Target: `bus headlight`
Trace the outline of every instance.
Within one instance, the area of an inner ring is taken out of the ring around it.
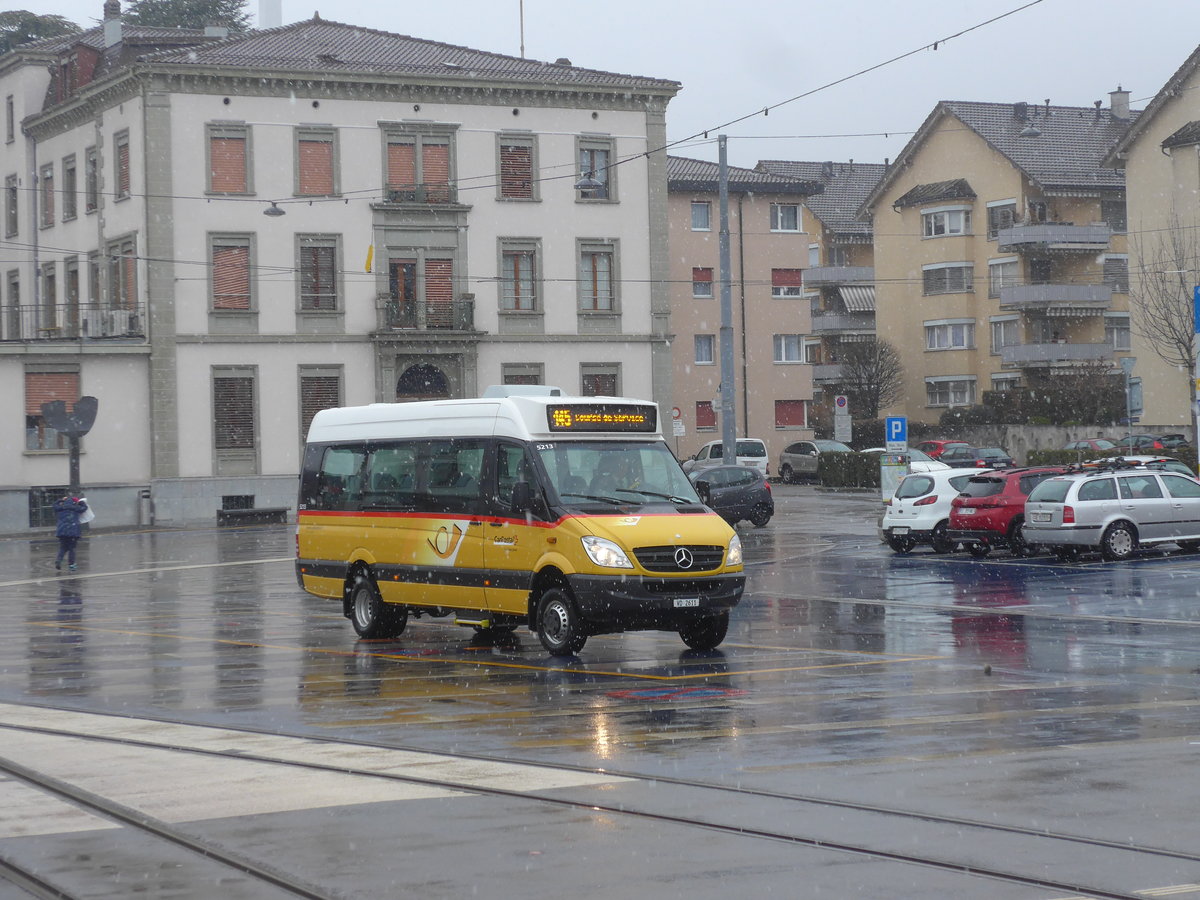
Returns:
[[[625,568],[632,569],[633,565],[623,550],[614,541],[594,536],[583,536],[582,541],[585,550],[590,559],[598,566],[612,568]]]
[[[735,534],[731,539],[726,556],[726,565],[741,565],[743,561],[742,545],[739,536]]]

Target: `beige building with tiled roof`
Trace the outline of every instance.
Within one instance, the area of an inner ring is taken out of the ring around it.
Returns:
[[[905,400],[890,412],[926,422],[937,421],[946,408],[979,403],[984,391],[1021,385],[1034,373],[1051,375],[1098,364],[1119,372],[1118,359],[1130,353],[1124,181],[1121,173],[1101,163],[1136,115],[1128,110],[1128,93],[1117,91],[1111,109],[947,101],[938,104],[863,205],[873,218],[877,334],[898,347],[905,370]]]
[[[93,395],[101,401],[96,426],[84,440],[82,480],[110,526],[153,516],[159,524],[211,518],[222,505],[292,506],[306,422],[323,406],[437,396],[475,396],[493,382],[541,382],[584,393],[629,394],[671,405],[666,219],[665,111],[678,83],[522,59],[320,20],[239,36],[128,28],[111,10],[102,28],[25,47],[0,59],[0,95],[7,98],[7,142],[0,148],[9,256],[0,286],[0,418],[13,433],[0,444],[0,530],[45,524],[45,501],[68,480],[65,445],[39,414],[43,401]]]

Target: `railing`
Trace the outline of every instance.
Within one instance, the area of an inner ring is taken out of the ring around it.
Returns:
[[[1001,348],[1001,357],[1003,365],[1044,367],[1053,363],[1068,363],[1112,359],[1114,354],[1113,346],[1108,343],[1068,343],[1051,342],[1014,345]]]
[[[1000,287],[999,298],[1001,307],[1020,309],[1042,309],[1055,306],[1107,308],[1111,305],[1112,286],[1107,284],[1041,284]]]
[[[875,315],[870,313],[813,313],[811,319],[812,333],[826,333],[842,331],[873,331],[875,327]]]
[[[861,283],[869,283],[874,281],[874,268],[858,266],[823,266],[805,269],[803,273],[803,282],[806,287],[831,286],[840,284]]]
[[[814,364],[812,375],[814,382],[822,382],[835,381],[841,378],[844,372],[844,366],[840,364]]]
[[[385,299],[381,308],[380,328],[385,329],[474,331],[474,300],[416,302]]]
[[[457,203],[457,186],[446,183],[423,183],[419,184],[395,184],[386,186],[386,202],[397,203],[445,204]]]
[[[6,306],[0,309],[0,341],[49,341],[114,338],[146,338],[145,310],[144,303],[130,307],[112,307],[95,304],[57,304],[40,306]]]
[[[999,230],[997,234],[999,250],[1030,248],[1071,249],[1089,250],[1108,246],[1113,233],[1109,225],[1105,223],[1078,225],[1059,223],[1044,223],[1040,224],[1019,225]]]

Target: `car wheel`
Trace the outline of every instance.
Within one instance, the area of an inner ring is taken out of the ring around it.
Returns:
[[[981,559],[987,557],[991,550],[991,545],[984,543],[971,543],[967,548],[970,554],[977,559]]]
[[[692,650],[711,650],[718,646],[725,638],[729,623],[729,613],[726,611],[714,616],[710,616],[698,619],[680,628],[679,632],[682,639]]]
[[[1106,530],[1101,540],[1101,551],[1104,558],[1110,561],[1118,561],[1127,559],[1134,555],[1138,546],[1137,536],[1132,526],[1125,522],[1116,522]]]
[[[912,551],[916,543],[915,539],[909,536],[896,536],[888,535],[885,539],[891,549],[895,552],[901,554],[906,554]]]
[[[948,525],[946,519],[936,525],[932,531],[931,536],[931,540],[932,548],[935,553],[948,553],[953,551],[956,545],[947,537]]]
[[[772,516],[772,512],[769,506],[765,503],[759,503],[753,509],[749,517],[750,520],[753,525],[760,528],[766,526],[769,522]]]
[[[538,636],[544,648],[553,655],[560,656],[573,655],[583,648],[588,636],[583,632],[582,621],[571,597],[564,589],[552,588],[542,594],[537,613]]]
[[[783,482],[789,484],[793,483],[795,480],[794,473],[790,465],[784,464],[780,469],[780,477]]]
[[[1023,518],[1019,517],[1013,521],[1008,533],[1008,540],[1010,552],[1014,556],[1025,556],[1032,555],[1032,547],[1025,539],[1023,533]]]
[[[407,607],[386,603],[381,597],[374,581],[368,573],[359,570],[355,575],[350,588],[350,607],[352,624],[357,634],[363,639],[379,639],[395,637],[402,633],[406,626],[408,614]]]

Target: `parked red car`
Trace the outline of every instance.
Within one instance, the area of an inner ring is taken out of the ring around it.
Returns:
[[[994,548],[1007,547],[1013,555],[1025,555],[1030,549],[1022,534],[1025,504],[1029,493],[1041,481],[1067,471],[1066,467],[1029,467],[987,472],[971,477],[951,505],[948,540],[961,544],[974,556],[982,559]]]
[[[953,446],[970,446],[967,442],[959,440],[951,440],[940,439],[936,440],[929,440],[918,443],[914,447],[934,459],[938,459],[943,451],[948,447]]]

